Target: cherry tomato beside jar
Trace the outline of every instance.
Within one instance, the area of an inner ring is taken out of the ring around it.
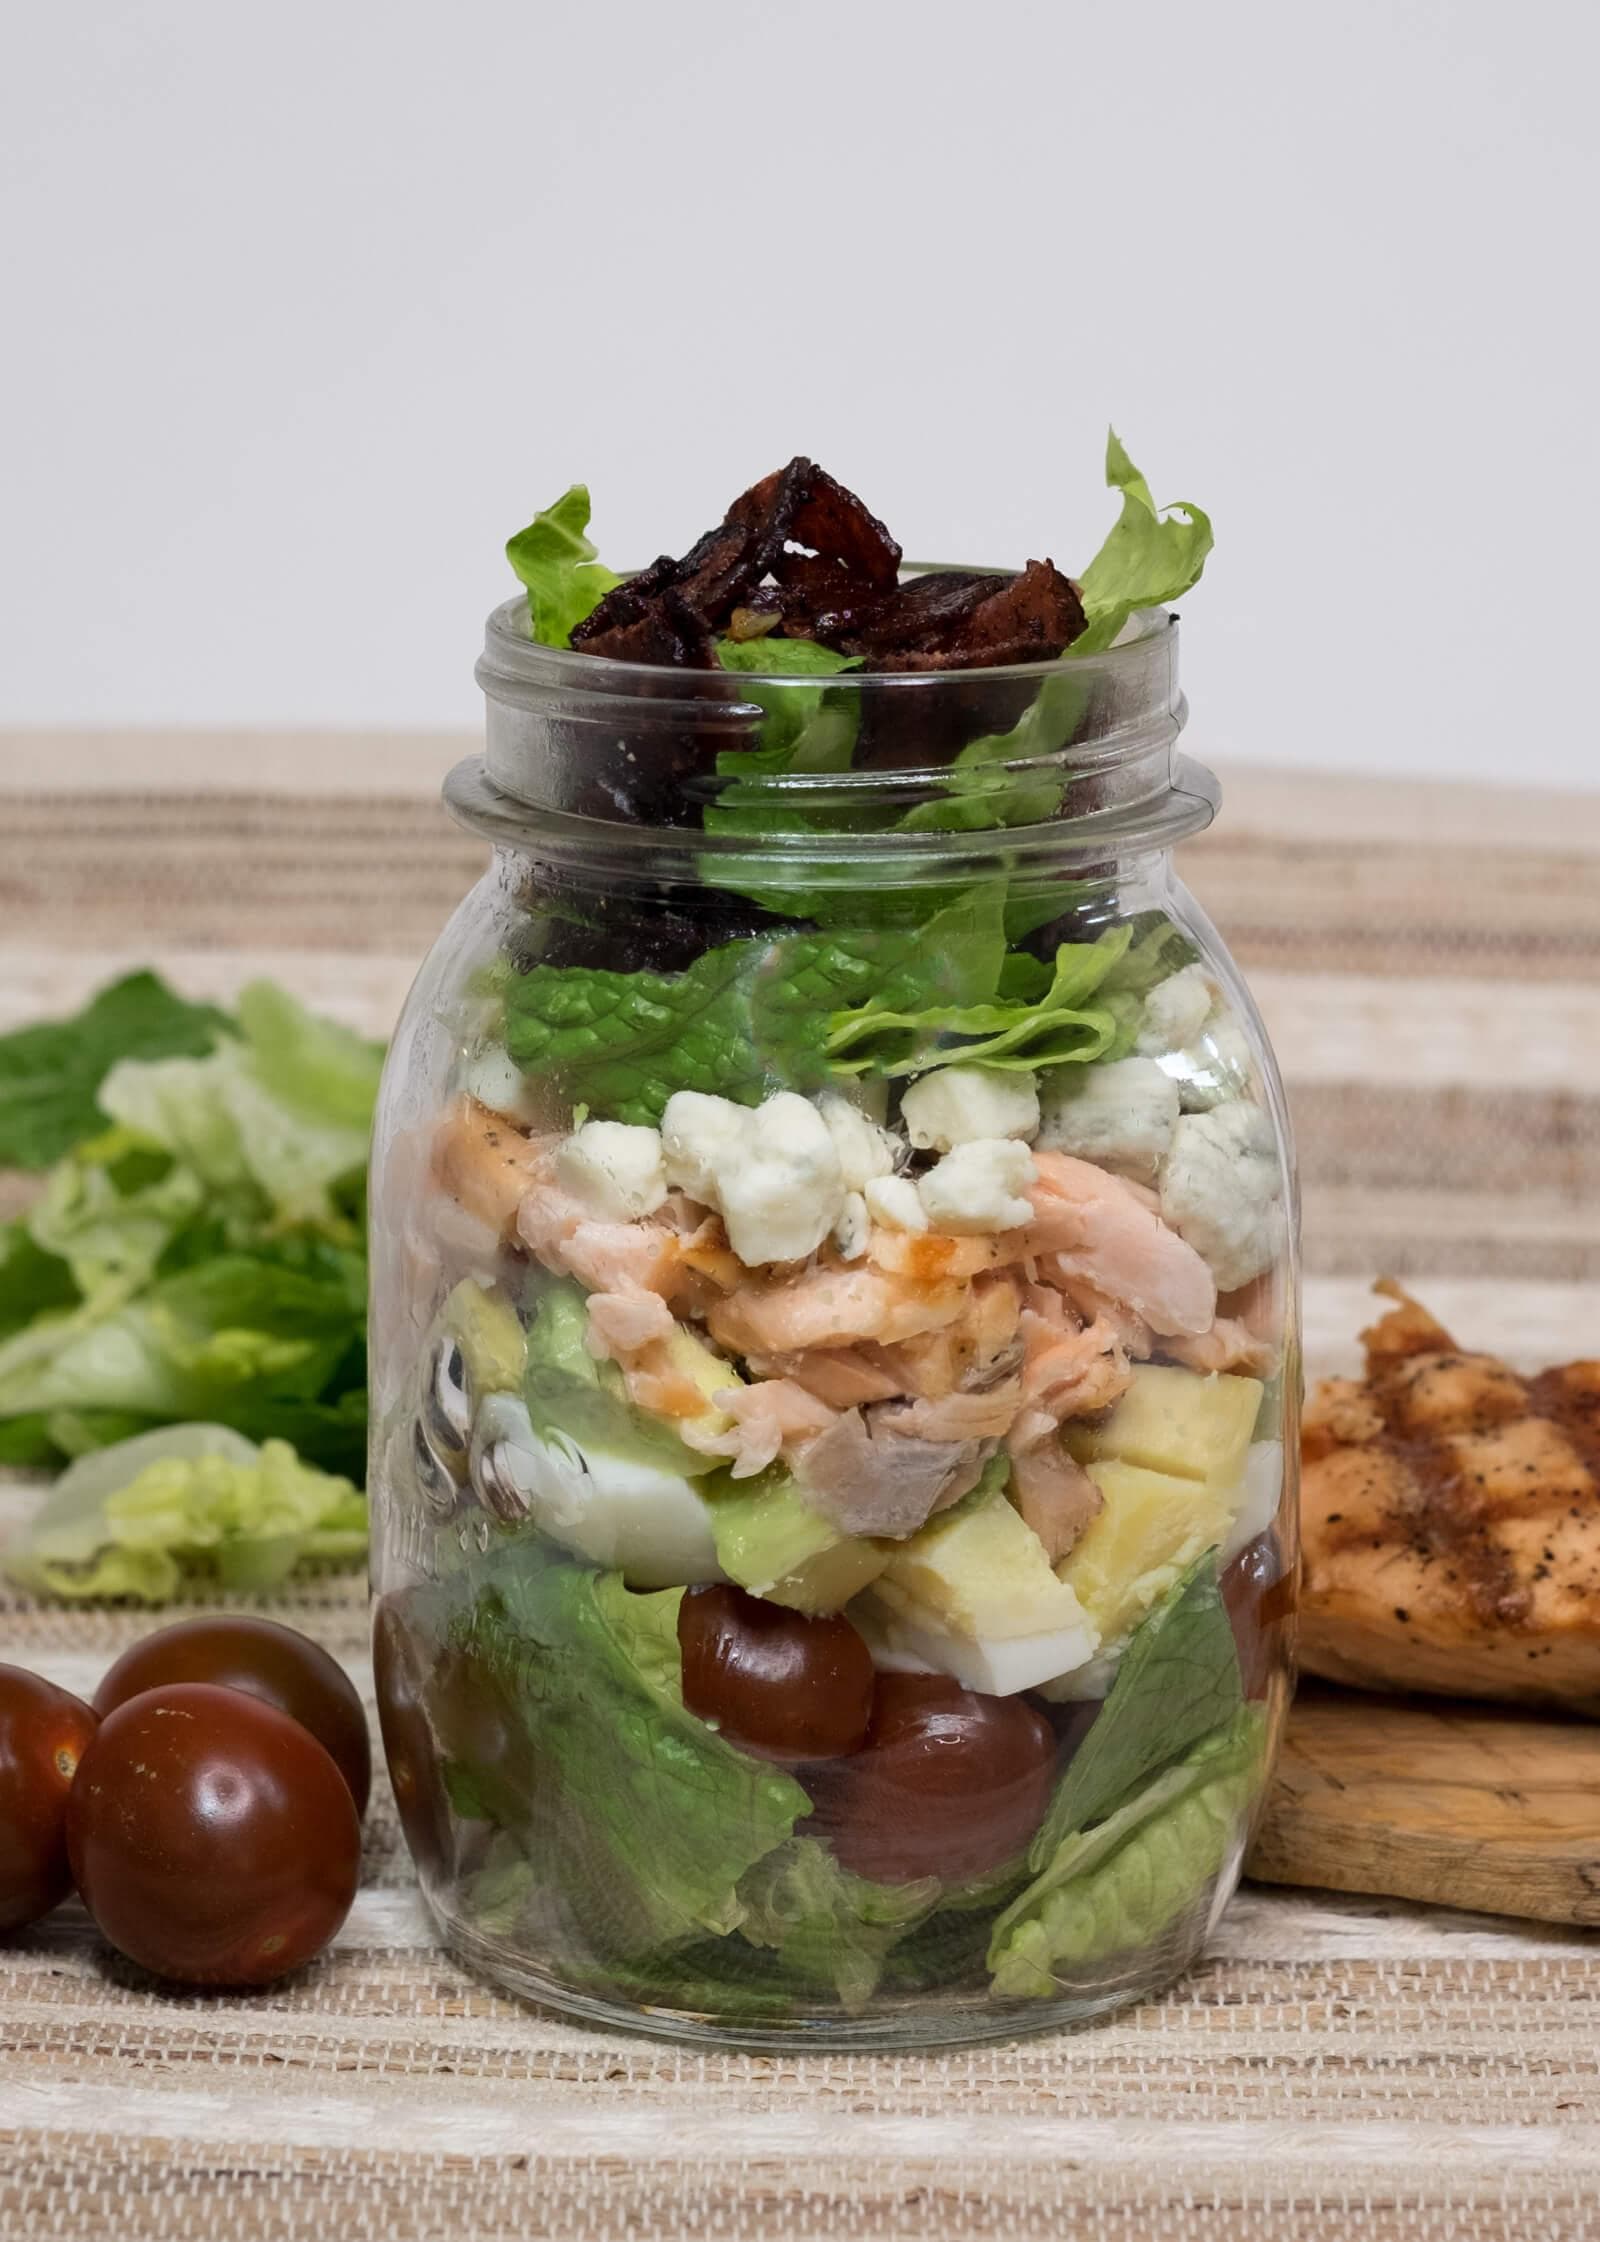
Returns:
[[[134,1644],[110,1668],[96,1692],[94,1706],[101,1717],[148,1689],[182,1683],[198,1683],[240,1690],[299,1722],[324,1746],[344,1776],[359,1814],[364,1814],[370,1789],[371,1759],[366,1716],[354,1686],[331,1654],[302,1634],[270,1620],[239,1616],[194,1618],[168,1626]]]
[[[380,1599],[374,1610],[373,1655],[374,1681],[382,1738],[398,1815],[405,1838],[424,1880],[442,1878],[452,1866],[452,1839],[441,1758],[425,1706],[427,1678],[423,1657],[405,1621],[406,1592],[397,1591]]]
[[[1024,1699],[975,1694],[945,1676],[886,1673],[878,1676],[869,1731],[863,1749],[843,1766],[821,1771],[813,1787],[819,1825],[844,1867],[875,1881],[897,1883],[932,1876],[951,1882],[983,1875],[1022,1853],[1043,1817],[1053,1788],[1057,1759],[1055,1735],[1045,1717]]]
[[[95,1712],[81,1700],[38,1676],[11,1665],[0,1665],[0,1932],[18,1929],[47,1914],[72,1888],[65,1829],[67,1803],[78,1765],[97,1725]]]
[[[757,1756],[794,1764],[855,1753],[866,1737],[873,1704],[874,1671],[870,1654],[859,1632],[843,1616],[811,1617],[727,1585],[687,1589],[680,1604],[678,1628],[684,1701],[689,1710],[718,1729],[728,1741]]]
[[[361,1828],[345,1778],[319,1742],[289,1716],[241,1691],[204,1684],[176,1684],[142,1693],[106,1715],[81,1761],[68,1806],[67,1837],[73,1877],[102,1934],[125,1956],[156,1974],[191,1984],[261,1985],[297,1968],[321,1950],[345,1918],[358,1887]]]

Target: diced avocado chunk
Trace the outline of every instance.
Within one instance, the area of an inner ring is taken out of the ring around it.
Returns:
[[[1060,1579],[1072,1587],[1105,1643],[1115,1642],[1135,1626],[1204,1550],[1225,1542],[1240,1496],[1240,1485],[1198,1481],[1148,1469],[1113,1457],[1091,1462],[1088,1471],[1103,1495],[1105,1505],[1059,1568]]]
[[[455,1338],[462,1351],[472,1392],[515,1391],[521,1388],[527,1357],[527,1341],[514,1307],[504,1296],[469,1279],[458,1284],[450,1294],[441,1313],[441,1326]]]
[[[1080,1462],[1108,1459],[1227,1491],[1236,1488],[1257,1420],[1263,1389],[1258,1380],[1232,1375],[1204,1375],[1175,1366],[1141,1365],[1134,1369],[1130,1389],[1101,1424],[1069,1426],[1069,1445]]]
[[[772,1470],[749,1482],[726,1482],[727,1490],[712,1502],[712,1523],[719,1563],[730,1579],[754,1594],[809,1614],[835,1613],[878,1576],[889,1561],[889,1549],[870,1540],[845,1535],[801,1500],[786,1472]]]
[[[876,1588],[883,1601],[905,1615],[926,1611],[949,1629],[970,1638],[1000,1640],[1052,1632],[1078,1625],[1083,1617],[1076,1597],[1053,1573],[1043,1544],[1001,1492],[975,1507],[957,1506],[894,1548]]]
[[[726,1410],[715,1406],[712,1399],[717,1393],[745,1383],[738,1371],[729,1361],[717,1354],[684,1325],[678,1324],[665,1344],[672,1367],[705,1395],[708,1405],[705,1412],[689,1421],[709,1433],[721,1433],[734,1422]]]

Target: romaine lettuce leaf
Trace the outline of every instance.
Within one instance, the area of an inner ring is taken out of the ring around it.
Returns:
[[[1259,1780],[1264,1723],[1260,1707],[1240,1706],[1229,1723],[1208,1735],[1095,1828],[1071,1832],[1059,1841],[1037,1877],[998,1918],[988,1952],[994,1993],[1008,1997],[1049,1997],[1060,1991],[1059,1971],[1148,1947],[1200,1901],[1224,1865]]]
[[[77,1136],[24,1216],[0,1228],[0,1461],[41,1466],[172,1419],[215,1418],[257,1438],[284,1437],[313,1461],[360,1470],[365,1410],[364,1180],[367,1136],[381,1055],[377,1046],[311,1014],[268,983],[244,991],[239,1020],[183,1003],[147,974],[103,992],[79,1019],[8,1040],[3,1049],[32,1055],[83,1042],[66,1073],[79,1083]],[[0,1056],[0,1130],[8,1081]]]
[[[1028,770],[1007,769],[1003,766],[1037,762],[1056,754],[1072,741],[1089,705],[1090,691],[1086,678],[1067,669],[1043,682],[1036,696],[1010,732],[981,736],[960,749],[950,766],[944,796],[911,809],[900,821],[902,829],[917,831],[974,831],[1047,822],[1061,808],[1067,775],[1052,767]]]
[[[258,1438],[281,1434],[313,1459],[359,1470],[364,1424],[364,1260],[356,1252],[327,1247],[313,1253],[285,1247],[218,1255],[155,1281],[119,1305],[96,1302],[41,1316],[0,1343],[0,1419],[109,1412],[156,1421],[216,1420]]]
[[[149,1279],[176,1237],[200,1216],[207,1200],[205,1187],[193,1170],[158,1157],[154,1177],[145,1180],[130,1131],[112,1131],[79,1147],[58,1164],[25,1219],[28,1234],[36,1246],[64,1262],[80,1297],[97,1306],[109,1295],[124,1299]]]
[[[595,547],[586,534],[590,517],[590,497],[586,485],[575,484],[506,544],[507,559],[529,594],[532,638],[555,648],[569,646],[571,632],[622,579],[597,561]]]
[[[240,997],[244,1042],[229,1038],[207,1057],[120,1062],[100,1085],[100,1104],[122,1125],[167,1152],[231,1209],[257,1212],[283,1225],[310,1224],[345,1233],[330,1187],[364,1167],[382,1051],[305,1010],[283,991],[257,983]]]
[[[1131,931],[1123,927],[1107,930],[1091,944],[1061,944],[1045,987],[1036,995],[1037,979],[1019,960],[1006,958],[1001,969],[1023,993],[983,1003],[896,1011],[890,993],[832,1017],[825,1054],[836,1072],[910,1075],[952,1064],[978,1064],[1005,1069],[1034,1069],[1089,1062],[1116,1055],[1137,1030],[1138,1006],[1109,996],[1096,998],[1128,946]]]
[[[1134,466],[1114,430],[1107,431],[1106,484],[1124,493],[1121,515],[1105,542],[1078,580],[1089,625],[1065,652],[1068,661],[1109,648],[1133,613],[1177,598],[1197,583],[1214,540],[1210,520],[1198,507],[1180,501],[1164,515],[1156,506],[1144,476]]]
[[[151,971],[133,973],[99,991],[73,1019],[29,1025],[0,1038],[0,1167],[43,1168],[62,1156],[79,1140],[106,1127],[106,1113],[96,1102],[99,1085],[116,1061],[202,1054],[213,1048],[230,1023],[214,1007],[184,1002]]]
[[[1042,1872],[1064,1838],[1103,1819],[1159,1769],[1235,1717],[1244,1697],[1234,1632],[1219,1588],[1216,1553],[1213,1549],[1195,1562],[1137,1629],[1121,1661],[1106,1704],[1070,1762],[1030,1851],[1030,1866]]]
[[[235,1591],[258,1592],[279,1584],[300,1564],[357,1561],[366,1550],[366,1505],[355,1485],[306,1467],[283,1440],[270,1440],[260,1448],[221,1425],[189,1424],[153,1432],[88,1456],[65,1471],[30,1524],[5,1552],[6,1570],[35,1592],[73,1599],[128,1598],[151,1602],[167,1601],[187,1584],[207,1581]]]
[[[681,974],[621,973],[585,968],[536,966],[513,982],[506,994],[506,1044],[515,1063],[530,1075],[556,1075],[569,1098],[602,1117],[655,1124],[673,1092],[692,1088],[754,1106],[775,1088],[814,1089],[840,1070],[827,1055],[831,1017],[855,1005],[874,1003],[892,1012],[977,1003],[995,991],[1005,954],[1001,885],[973,889],[918,928],[884,927],[737,941],[714,947]]]
[[[860,2010],[872,1999],[892,1947],[940,1904],[941,1886],[933,1877],[897,1885],[878,1884],[845,1870],[826,1846],[816,1839],[798,1835],[762,1859],[741,1879],[738,1895],[743,1912],[738,1934],[752,1946],[772,1950],[780,1970],[797,1986],[833,1991],[847,2011]]]
[[[638,1960],[709,1933],[721,1937],[737,1929],[747,1912],[738,1887],[752,1866],[784,1842],[811,1804],[804,1790],[783,1771],[740,1753],[683,1707],[677,1623],[682,1590],[632,1594],[621,1578],[550,1561],[547,1550],[532,1540],[500,1548],[469,1589],[470,1598],[449,1631],[452,1646],[510,1708],[521,1730],[514,1758],[524,1773],[525,1814],[512,1833],[524,1845],[540,1883],[570,1905],[590,1945]],[[519,1813],[496,1770],[462,1757],[468,1783],[500,1798],[498,1812]]]

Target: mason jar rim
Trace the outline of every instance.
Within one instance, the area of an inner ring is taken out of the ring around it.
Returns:
[[[533,638],[528,628],[529,600],[525,592],[496,606],[487,618],[485,654],[478,666],[478,679],[487,691],[491,652],[507,659],[511,678],[523,673],[531,684],[569,684],[575,689],[603,691],[608,683],[634,696],[653,683],[673,698],[691,698],[712,679],[763,688],[815,686],[825,682],[847,688],[918,689],[1047,679],[1067,666],[1076,673],[1125,671],[1150,654],[1154,642],[1178,633],[1179,615],[1163,605],[1134,611],[1149,627],[1092,654],[1075,657],[1070,652],[1036,661],[934,670],[884,670],[864,665],[836,672],[804,673],[782,670],[702,670],[639,662],[549,645]],[[909,563],[907,574],[944,573],[955,564]],[[1005,571],[980,569],[973,572],[1002,576]]]

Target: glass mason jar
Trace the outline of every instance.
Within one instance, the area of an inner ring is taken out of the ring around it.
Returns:
[[[448,805],[495,853],[420,974],[390,1051],[374,1150],[371,1488],[377,1685],[395,1791],[427,1901],[450,1947],[504,1985],[572,2011],[697,2040],[909,2046],[1060,2026],[1144,1995],[1189,1964],[1234,1886],[1290,1687],[1299,1385],[1295,1201],[1282,1093],[1258,1016],[1218,937],[1171,870],[1170,850],[1214,815],[1215,781],[1177,754],[1177,621],[1154,610],[1095,658],[949,674],[729,674],[642,667],[534,645],[520,601],[489,619],[487,751],[449,776]]]

